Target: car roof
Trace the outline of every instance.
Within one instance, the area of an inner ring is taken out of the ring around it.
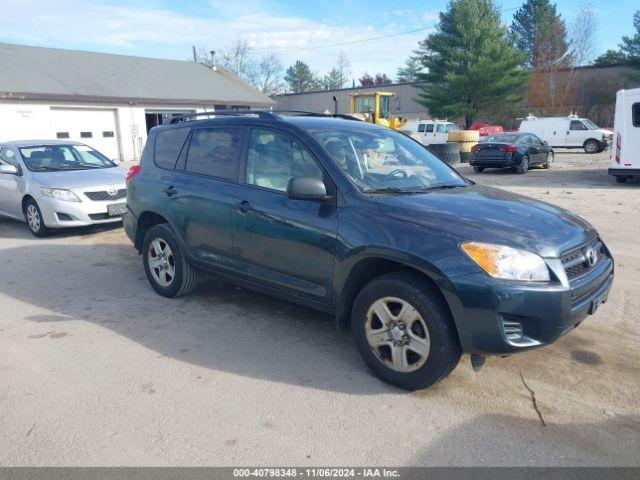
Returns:
[[[73,145],[75,146],[84,144],[80,142],[67,140],[17,140],[15,141],[5,141],[0,143],[0,145],[5,146],[11,146],[20,148],[23,147],[29,147],[45,145]]]
[[[297,126],[306,130],[328,129],[337,130],[370,129],[383,129],[384,127],[374,124],[354,119],[354,120],[331,117],[299,116],[285,116],[281,116],[283,121]]]

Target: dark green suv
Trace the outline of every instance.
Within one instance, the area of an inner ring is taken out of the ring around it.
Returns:
[[[219,112],[178,119],[177,123],[151,129],[140,165],[129,170],[124,227],[142,257],[149,283],[161,296],[176,297],[194,290],[201,270],[247,287],[334,314],[339,328],[351,331],[364,360],[382,379],[407,389],[425,388],[452,372],[463,353],[470,353],[477,368],[487,355],[506,355],[551,343],[575,327],[605,301],[613,281],[613,258],[602,240],[588,222],[563,209],[522,196],[472,184],[414,140],[391,129],[359,121],[308,114],[264,112]]]

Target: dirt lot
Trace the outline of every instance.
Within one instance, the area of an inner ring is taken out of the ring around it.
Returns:
[[[491,358],[480,373],[474,373],[466,356],[450,377],[432,389],[409,394],[382,383],[367,371],[349,337],[336,334],[329,316],[215,281],[206,282],[192,297],[167,301],[150,291],[140,260],[120,229],[69,232],[44,240],[34,239],[23,224],[0,219],[0,465],[636,465],[640,464],[640,230],[640,184],[617,185],[606,174],[608,154],[558,153],[554,169],[531,171],[525,176],[493,171],[475,175],[466,165],[460,169],[475,181],[512,190],[571,209],[594,223],[615,255],[617,272],[611,299],[577,329],[550,347],[508,358]],[[520,374],[534,391],[547,427],[543,426]]]

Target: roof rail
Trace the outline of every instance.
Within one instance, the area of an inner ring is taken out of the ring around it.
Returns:
[[[270,111],[260,110],[220,110],[216,111],[207,111],[174,116],[169,123],[174,124],[183,121],[187,121],[190,119],[196,119],[201,116],[205,116],[209,117],[216,116],[257,116],[258,118],[269,119],[278,119],[278,116]]]
[[[277,109],[270,111],[275,113],[285,115],[300,116],[304,116],[324,118],[338,118],[359,121],[363,121],[349,114],[323,113],[312,112],[308,111],[296,110],[281,110]]]

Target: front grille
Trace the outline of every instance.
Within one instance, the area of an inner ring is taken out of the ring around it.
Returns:
[[[89,217],[93,220],[100,220],[115,219],[120,217],[109,216],[109,214],[107,213],[100,213],[98,214],[89,214]]]
[[[90,200],[95,201],[102,201],[115,200],[122,199],[126,197],[126,189],[120,189],[113,195],[106,191],[84,192],[85,196],[87,196]]]
[[[598,241],[571,250],[561,255],[561,260],[565,269],[567,276],[569,280],[579,277],[585,274],[602,260],[605,256],[604,248],[602,243]],[[595,255],[595,264],[593,261],[593,256],[590,263],[590,255]]]

